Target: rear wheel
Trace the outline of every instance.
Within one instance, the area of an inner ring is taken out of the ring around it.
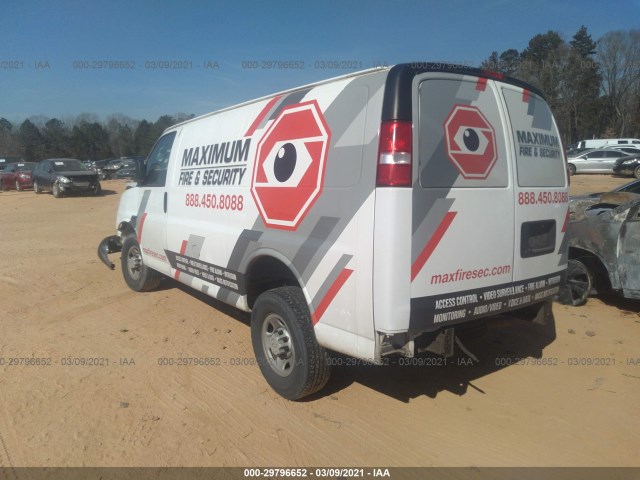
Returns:
[[[301,289],[296,287],[283,287],[263,292],[256,301],[252,312],[251,325],[252,342],[255,355],[263,375],[271,387],[280,395],[290,400],[297,400],[316,392],[324,387],[329,379],[331,370],[327,351],[317,343],[308,307]]]
[[[156,288],[162,279],[162,275],[158,272],[148,267],[144,264],[141,252],[141,248],[134,236],[127,236],[123,242],[121,258],[121,263],[123,274],[125,281],[130,288],[135,291],[142,292],[150,291]]]
[[[578,306],[583,305],[587,300],[588,296],[591,291],[593,283],[592,276],[586,265],[578,259],[573,259],[568,261],[566,286],[560,294],[558,300],[565,305]]]
[[[574,176],[576,172],[576,168],[575,165],[571,164],[568,164],[568,169],[569,175]]]
[[[8,189],[5,185],[4,181],[0,181],[0,190],[4,192],[8,190]]]
[[[34,193],[38,194],[42,193],[42,190],[41,190],[37,180],[35,180],[34,179],[33,184]]]
[[[635,178],[636,178],[640,179],[640,165],[634,169],[634,174]]]

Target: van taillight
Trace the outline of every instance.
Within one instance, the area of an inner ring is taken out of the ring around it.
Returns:
[[[412,123],[408,121],[383,121],[381,124],[379,138],[379,157],[377,171],[377,186],[393,186],[410,187],[412,183]]]

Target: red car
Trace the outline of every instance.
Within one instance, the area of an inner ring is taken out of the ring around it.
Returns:
[[[20,162],[8,164],[0,173],[0,190],[5,191],[14,188],[19,191],[28,188],[32,188],[32,170],[38,165],[34,162]]]

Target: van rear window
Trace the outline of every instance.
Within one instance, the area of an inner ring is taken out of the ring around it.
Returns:
[[[546,102],[535,94],[516,88],[504,86],[502,90],[505,99],[514,138],[518,184],[523,187],[561,187],[565,185],[566,170],[560,137],[551,112]]]

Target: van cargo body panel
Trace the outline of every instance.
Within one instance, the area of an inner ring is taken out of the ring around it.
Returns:
[[[252,314],[252,343],[262,371],[270,385],[285,398],[300,398],[323,386],[327,378],[326,349],[374,362],[394,352],[410,356],[422,346],[416,337],[476,319],[550,300],[563,280],[567,261],[565,232],[568,207],[567,182],[558,130],[542,95],[524,83],[475,69],[435,64],[406,64],[351,74],[264,97],[181,123],[166,130],[147,157],[145,178],[122,194],[116,221],[121,243],[108,236],[100,248],[102,262],[110,266],[107,255],[121,248],[124,279],[133,290],[146,291],[157,286],[161,274]]]

